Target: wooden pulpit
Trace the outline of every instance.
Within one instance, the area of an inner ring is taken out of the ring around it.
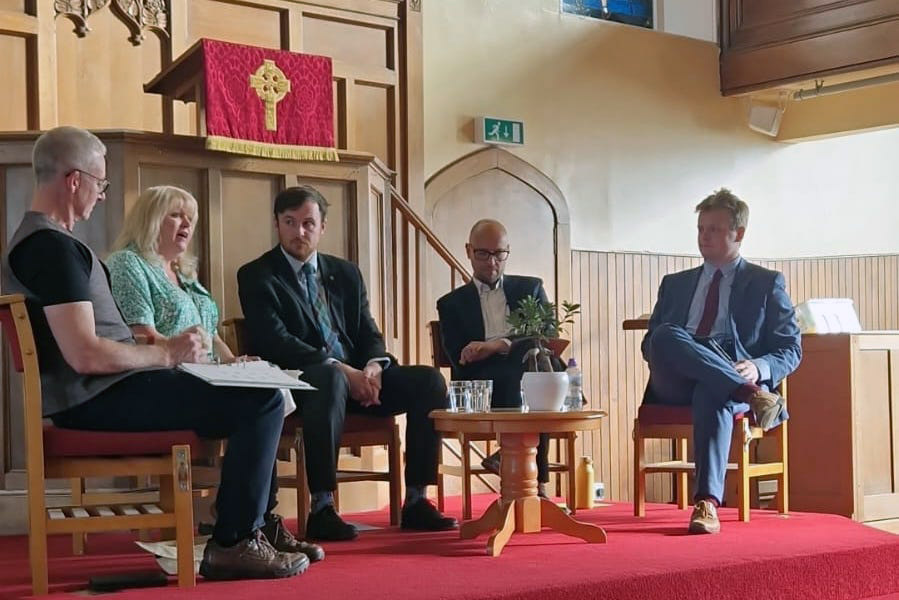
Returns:
[[[335,147],[333,83],[332,63],[329,57],[238,44],[216,40],[200,39],[144,87],[145,92],[156,93],[185,102],[196,102],[196,132],[205,139],[206,148],[256,156],[302,160],[339,160]]]

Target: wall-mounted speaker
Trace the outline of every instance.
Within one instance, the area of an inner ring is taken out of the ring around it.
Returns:
[[[774,105],[757,103],[751,100],[750,105],[748,124],[751,129],[769,136],[776,137],[778,133],[784,111],[784,107]]]

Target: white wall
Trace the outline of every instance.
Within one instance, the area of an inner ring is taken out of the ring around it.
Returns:
[[[716,42],[718,26],[717,19],[717,0],[656,0],[656,29],[669,33],[712,42]]]
[[[572,246],[579,249],[695,252],[693,205],[717,187],[728,186],[751,205],[751,224],[744,251],[747,255],[770,258],[898,251],[899,129],[793,145],[781,144],[747,130],[744,100],[720,97],[718,77],[718,50],[715,44],[633,27],[559,14],[557,0],[450,0],[424,3],[425,119],[425,166],[427,176],[480,147],[472,142],[471,118],[484,114],[524,120],[527,145],[510,150],[555,180],[571,208]]]

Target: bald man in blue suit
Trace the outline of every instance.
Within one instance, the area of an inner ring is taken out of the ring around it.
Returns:
[[[692,406],[696,473],[695,505],[688,530],[692,533],[716,533],[721,530],[716,510],[723,498],[725,473],[735,414],[752,410],[758,425],[768,431],[788,418],[782,398],[773,392],[781,380],[797,368],[801,358],[800,334],[782,274],[745,261],[739,251],[748,221],[748,205],[723,188],[698,204],[698,246],[704,260],[703,266],[664,276],[641,350],[651,372],[643,402]]]

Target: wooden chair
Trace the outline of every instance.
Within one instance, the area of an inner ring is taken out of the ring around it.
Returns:
[[[438,509],[443,512],[445,505],[445,476],[461,477],[462,493],[462,515],[464,520],[472,519],[471,484],[471,476],[478,477],[491,491],[498,491],[482,476],[494,473],[483,468],[479,463],[491,451],[490,446],[495,439],[492,434],[470,433],[460,432],[457,436],[460,446],[460,452],[456,454],[455,449],[444,443],[460,460],[460,465],[450,465],[443,462],[442,451],[439,455],[438,474]],[[558,447],[564,443],[566,463],[553,462],[549,464],[549,472],[566,473],[566,502],[573,515],[575,511],[575,471],[576,465],[575,450],[576,432],[557,432],[549,434],[551,440],[557,440],[557,455],[561,454]],[[451,368],[452,364],[443,347],[439,321],[429,321],[429,327],[433,365],[438,368]],[[552,348],[557,357],[569,343],[565,340],[557,340],[557,344]],[[473,442],[486,442],[486,453],[482,452]],[[476,456],[478,464],[472,465],[471,454]]]
[[[195,586],[193,554],[193,519],[191,469],[191,449],[200,447],[200,441],[194,433],[181,431],[134,433],[98,432],[61,429],[42,423],[41,383],[35,343],[23,295],[0,296],[0,319],[15,369],[23,375],[29,539],[29,554],[34,596],[48,593],[47,535],[60,533],[71,534],[111,530],[160,529],[174,532],[178,553],[178,586],[184,588]],[[158,503],[120,506],[104,505],[47,508],[45,497],[46,479],[83,479],[87,477],[109,477],[117,475],[157,476],[160,481],[160,499]]]
[[[344,429],[341,439],[341,447],[348,447],[358,454],[358,448],[372,446],[386,446],[388,453],[388,471],[337,469],[337,484],[366,481],[385,481],[389,484],[390,525],[399,526],[402,501],[402,460],[399,428],[394,417],[375,417],[348,413],[345,418]],[[303,423],[298,410],[286,418],[279,445],[279,460],[289,461],[291,451],[296,455],[296,470],[293,475],[279,476],[279,487],[296,489],[297,499],[297,517],[298,537],[304,537],[307,518],[310,510],[310,496],[306,474],[306,460],[303,442]],[[244,318],[232,318],[223,322],[221,330],[222,338],[235,354],[244,354],[248,343]]]
[[[676,475],[676,492],[678,508],[684,509],[692,505],[688,496],[688,475],[694,471],[695,464],[687,461],[687,442],[692,436],[692,424],[691,407],[654,404],[642,404],[634,423],[633,437],[635,445],[634,460],[634,516],[645,516],[646,475],[650,473],[672,473]],[[788,513],[788,421],[766,433],[754,425],[751,413],[735,415],[730,460],[726,469],[736,475],[737,500],[740,520],[747,523],[750,518],[750,479],[774,476],[778,483],[776,506],[778,511],[783,514]],[[645,462],[644,443],[646,439],[674,439],[674,460],[652,463]],[[761,463],[752,462],[750,445],[764,437],[775,438],[774,461]],[[780,386],[779,391],[786,401],[786,380]]]

